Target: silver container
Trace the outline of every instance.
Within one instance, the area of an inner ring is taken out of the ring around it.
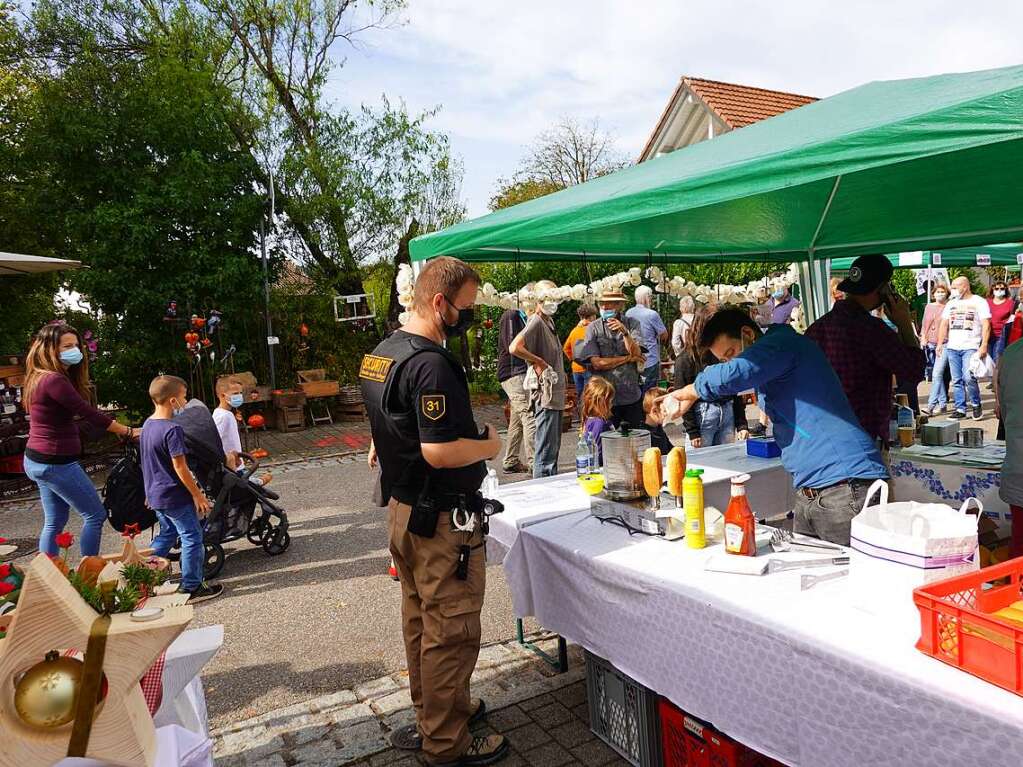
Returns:
[[[957,435],[957,444],[962,447],[971,448],[976,448],[983,447],[984,441],[984,433],[982,428],[970,427],[972,428],[962,428]]]
[[[605,483],[603,494],[608,498],[614,500],[632,500],[645,496],[642,474],[642,454],[651,446],[650,433],[643,429],[629,429],[603,433],[601,439]]]
[[[953,445],[957,443],[957,436],[961,427],[958,422],[949,420],[936,421],[932,420],[925,424],[921,428],[921,444],[931,446],[938,446]]]

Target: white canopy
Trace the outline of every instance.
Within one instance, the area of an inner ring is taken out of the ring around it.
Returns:
[[[78,261],[0,252],[0,276],[30,274],[81,268],[82,264]]]

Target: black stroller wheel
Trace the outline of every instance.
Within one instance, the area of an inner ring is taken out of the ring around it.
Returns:
[[[224,565],[225,559],[225,553],[221,543],[207,542],[205,545],[203,569],[205,579],[210,580],[216,577],[221,571]]]
[[[284,552],[290,546],[290,536],[288,532],[279,527],[268,526],[264,532],[261,544],[264,550],[268,555],[275,556]]]
[[[247,540],[254,545],[258,546],[262,545],[262,541],[267,525],[267,521],[263,516],[253,518],[250,523],[246,535]]]

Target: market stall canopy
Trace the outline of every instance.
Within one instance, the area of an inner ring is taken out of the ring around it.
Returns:
[[[65,269],[74,269],[81,268],[82,264],[78,261],[0,252],[0,276],[21,275],[57,271]]]
[[[886,255],[895,268],[916,268],[954,266],[1018,266],[1023,255],[1023,244],[1001,244],[997,245],[963,248],[956,248],[928,251],[919,251]],[[847,257],[831,260],[831,271],[848,271],[855,259]]]
[[[562,260],[567,258],[634,263],[796,261],[1023,239],[1023,186],[1019,182],[1019,168],[1023,166],[1023,65],[995,70],[871,83],[588,182],[414,239],[410,247],[414,262],[449,254],[469,261]]]

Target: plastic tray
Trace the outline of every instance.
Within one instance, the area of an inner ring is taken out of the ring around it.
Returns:
[[[1023,561],[1022,557],[977,571],[928,584],[914,590],[913,599],[920,613],[921,635],[916,647],[922,652],[1017,694],[1023,694],[1023,625],[998,618],[991,614],[1022,599]]]
[[[664,767],[775,767],[781,764],[753,750],[717,731],[713,726],[686,714],[666,699],[661,698],[658,707],[660,723]]]

